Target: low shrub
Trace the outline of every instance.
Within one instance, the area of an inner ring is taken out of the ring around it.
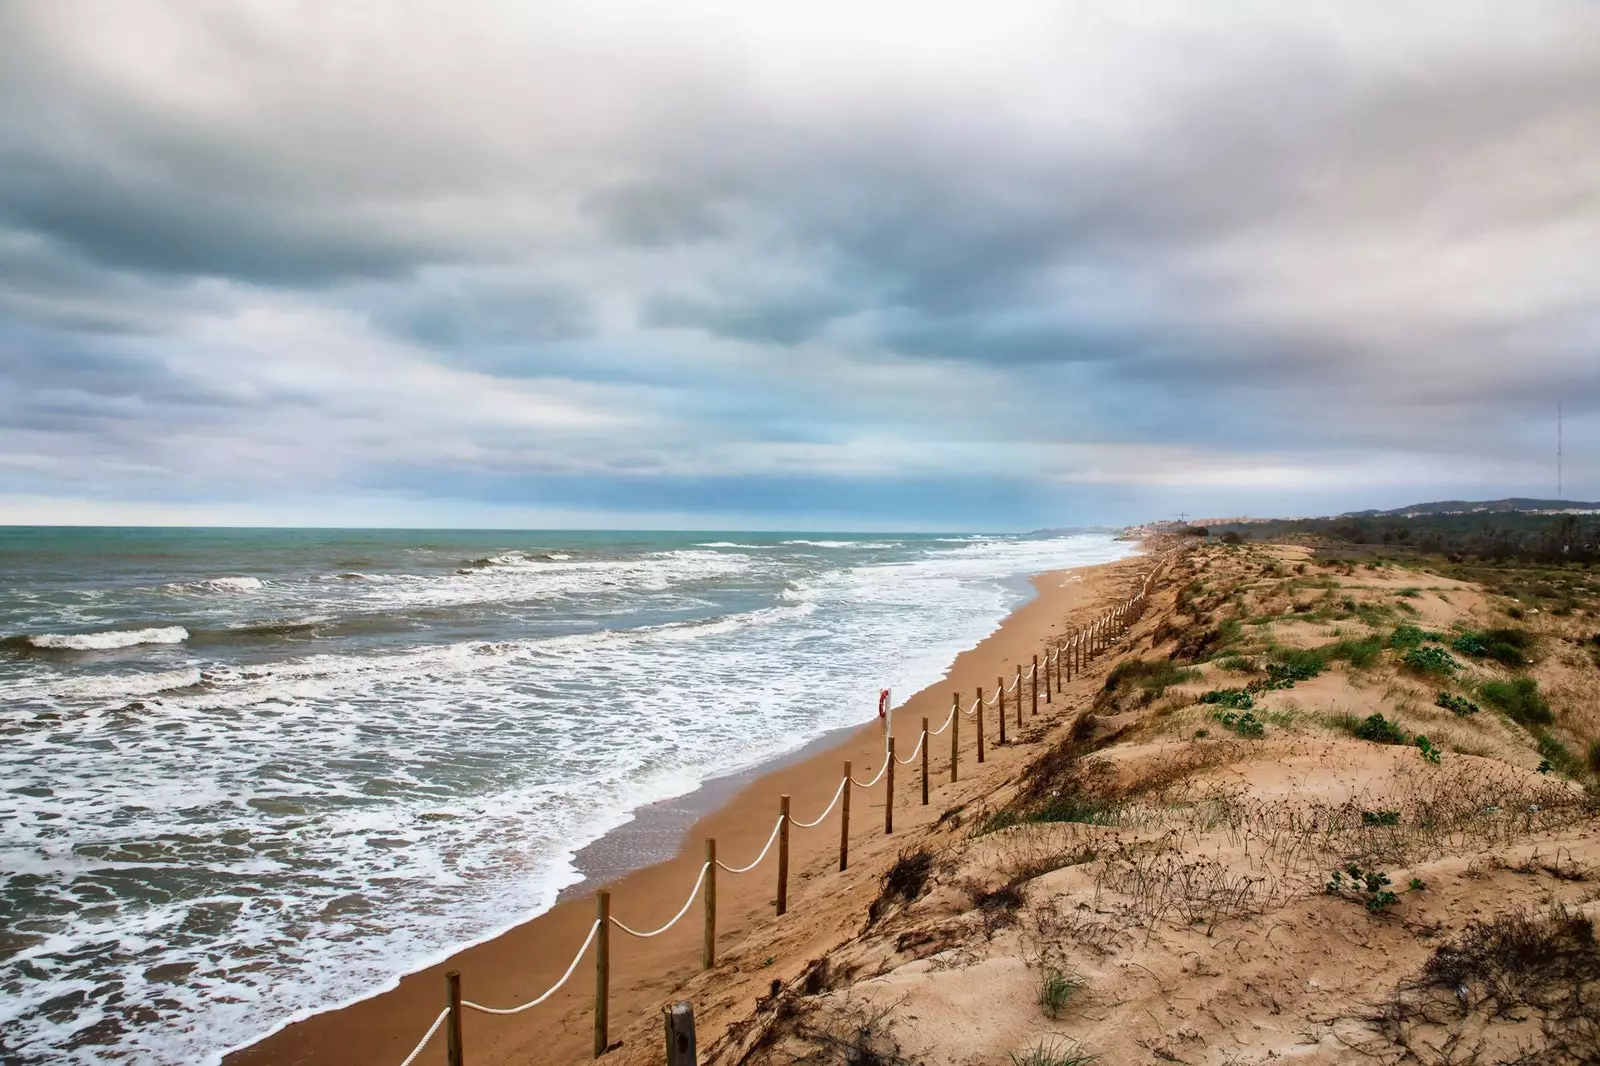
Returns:
[[[1239,710],[1250,710],[1254,705],[1254,700],[1250,693],[1244,689],[1230,688],[1213,690],[1202,694],[1199,699],[1200,703],[1218,705]]]
[[[1398,649],[1414,648],[1422,644],[1426,638],[1426,634],[1420,627],[1407,623],[1395,627],[1389,638],[1389,646]]]
[[[1401,658],[1402,665],[1410,669],[1427,674],[1442,675],[1454,674],[1460,665],[1444,649],[1437,647],[1418,647],[1408,650]]]
[[[1354,735],[1358,738],[1378,743],[1395,745],[1407,743],[1407,734],[1397,723],[1389,721],[1380,713],[1375,712],[1357,726]]]
[[[1104,684],[1104,689],[1109,692],[1127,686],[1140,688],[1159,697],[1167,687],[1200,678],[1200,671],[1181,667],[1166,659],[1149,660],[1131,659],[1119,663],[1109,674]]]
[[[1584,768],[1582,761],[1556,737],[1540,729],[1537,735],[1537,745],[1540,753],[1551,767],[1566,777],[1573,778],[1580,776]]]
[[[1057,1036],[1040,1039],[1039,1043],[1021,1052],[1008,1053],[1013,1066],[1089,1066],[1099,1060],[1099,1056],[1085,1051],[1080,1043],[1069,1038]],[[1239,544],[1238,533],[1224,533],[1224,542]],[[1230,542],[1226,539],[1230,537],[1235,539]]]
[[[1422,758],[1432,764],[1440,764],[1442,755],[1440,751],[1425,735],[1417,735],[1414,741]]]
[[[1371,914],[1381,914],[1398,902],[1398,896],[1389,886],[1393,883],[1386,873],[1374,870],[1365,870],[1352,863],[1344,871],[1334,870],[1324,888],[1328,894],[1340,896],[1362,902]],[[1348,873],[1349,881],[1344,880]]]
[[[1489,681],[1480,687],[1479,694],[1482,699],[1503,712],[1515,721],[1526,726],[1551,724],[1554,719],[1548,703],[1539,691],[1536,680],[1525,676],[1505,681]]]
[[[1398,811],[1384,809],[1376,811],[1362,811],[1363,824],[1371,826],[1398,826],[1400,819],[1400,815]]]
[[[1325,661],[1345,660],[1353,667],[1364,668],[1374,665],[1380,658],[1383,648],[1382,639],[1375,635],[1359,639],[1345,639],[1319,649]]]
[[[1252,712],[1247,711],[1240,713],[1232,711],[1222,712],[1213,712],[1213,718],[1225,727],[1242,737],[1248,739],[1259,739],[1264,737],[1265,729],[1264,723],[1257,719]]]
[[[1461,654],[1476,657],[1481,657],[1486,653],[1487,648],[1480,635],[1474,632],[1468,631],[1457,636],[1452,642],[1451,646],[1453,650]]]
[[[902,851],[893,865],[882,875],[880,894],[868,907],[869,920],[875,920],[891,905],[897,902],[909,903],[921,896],[926,889],[935,865],[935,855],[930,849],[920,847],[915,849]]]
[[[1440,691],[1434,705],[1450,710],[1457,715],[1463,717],[1478,713],[1480,709],[1476,704],[1462,697]]]

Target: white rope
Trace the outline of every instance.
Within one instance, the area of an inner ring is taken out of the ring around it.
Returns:
[[[994,697],[984,702],[984,706],[995,706],[1000,698],[1001,693],[997,690]]]
[[[883,776],[886,771],[888,765],[886,748],[885,755],[885,762],[880,768],[877,775],[867,782],[856,781],[853,777],[849,779],[859,787],[865,788],[869,788],[876,784]]]
[[[444,1008],[436,1018],[425,1035],[400,1066],[410,1066],[424,1049],[449,1014],[449,1008]]]
[[[810,822],[804,822],[797,820],[791,819],[792,824],[800,828],[811,828],[820,824],[831,812],[841,797],[846,786],[846,779],[842,778],[833,798],[828,805],[816,819]]]
[[[615,917],[611,917],[611,922],[627,933],[637,938],[652,938],[665,932],[678,922],[688,911],[704,882],[711,863],[707,862],[702,864],[699,876],[683,906],[675,916],[665,924],[653,931],[643,932],[633,929]]]
[[[895,756],[897,762],[903,765],[908,765],[916,759],[928,734],[923,731],[919,736],[918,742],[916,746],[908,757],[904,759]]]
[[[566,971],[557,983],[537,998],[514,1008],[502,1009],[490,1008],[471,1001],[463,1001],[463,1006],[488,1014],[499,1015],[513,1015],[538,1005],[562,987],[571,976],[597,934],[601,923],[596,919],[592,924],[588,934]],[[409,1059],[401,1066],[409,1066]]]
[[[777,837],[784,821],[784,816],[780,815],[777,820],[767,842],[759,854],[751,863],[739,868],[730,867],[718,860],[718,866],[732,874],[743,874],[753,869],[763,861]]]
[[[1011,692],[1016,690],[1021,681],[1021,676],[1019,673],[1011,684],[1005,688],[1005,692]]]
[[[1023,680],[1031,680],[1037,673],[1037,665],[1035,665],[1030,667],[1029,672],[1025,675],[1023,675]]]
[[[958,709],[957,705],[953,704],[952,709],[944,724],[938,729],[932,731],[929,736],[939,735],[949,728],[953,720]]]
[[[962,713],[968,717],[972,717],[979,706],[979,700],[976,696],[974,700],[969,708],[965,709]]]

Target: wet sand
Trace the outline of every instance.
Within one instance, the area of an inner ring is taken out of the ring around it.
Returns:
[[[654,929],[678,912],[704,861],[704,838],[714,837],[723,862],[742,866],[758,853],[771,834],[782,794],[790,794],[794,819],[810,821],[830,802],[848,759],[858,780],[870,780],[884,761],[882,733],[876,719],[860,727],[824,736],[789,756],[739,775],[713,780],[690,795],[641,809],[633,821],[578,853],[585,881],[569,889],[555,908],[359,1003],[310,1017],[226,1058],[226,1066],[399,1066],[445,1003],[445,971],[460,970],[464,997],[495,1008],[517,1005],[545,991],[561,976],[596,918],[595,889],[610,887],[613,915],[637,929]],[[805,932],[804,901],[812,893],[867,893],[876,889],[875,878],[861,873],[894,844],[884,836],[884,785],[852,790],[851,872],[838,874],[839,812],[816,828],[791,830],[790,914],[774,918],[775,855],[741,877],[721,871],[718,881],[718,974],[739,972],[738,947],[754,928],[781,921]],[[1032,580],[1038,596],[1012,613],[992,635],[954,660],[943,681],[918,692],[893,712],[902,753],[915,743],[923,716],[938,729],[959,691],[966,706],[978,685],[992,693],[997,677],[1009,678],[1045,645],[1108,601],[1144,563],[1136,558],[1102,566],[1043,573]],[[519,1063],[578,1063],[591,1059],[595,976],[592,955],[581,962],[567,985],[540,1006],[509,1018],[468,1011],[462,1028],[471,1066]],[[703,921],[698,900],[680,924],[658,937],[639,941],[613,928],[611,942],[610,1037],[638,1042],[660,1027],[659,1010],[685,982],[699,975]],[[920,806],[920,766],[896,766],[896,829],[927,824],[954,801],[970,802],[1003,779],[1028,750],[1026,744],[994,749],[997,731],[991,708],[986,729],[991,751],[984,765],[976,764],[972,719],[962,719],[960,783],[949,783],[949,734],[932,738],[929,807]],[[768,957],[755,963],[781,977],[805,959]],[[442,1030],[417,1063],[444,1062]],[[1058,715],[1079,686],[1069,689],[1043,712]],[[702,1047],[716,1034],[701,1033]]]

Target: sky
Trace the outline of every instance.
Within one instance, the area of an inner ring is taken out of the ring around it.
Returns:
[[[1600,499],[1600,5],[1588,2],[832,3],[678,2],[5,0],[0,5],[0,523],[1007,530],[1208,515],[1318,514],[1434,499],[1556,494],[1556,405],[1563,413],[1565,496]]]

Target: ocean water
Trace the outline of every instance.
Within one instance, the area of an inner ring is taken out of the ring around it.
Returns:
[[[880,686],[903,697],[940,678],[950,661],[1029,597],[1027,574],[1124,557],[1133,547],[1098,533],[1064,537],[0,528],[0,1062],[207,1064],[297,1018],[377,992],[405,974],[547,909],[576,875],[573,852],[626,821],[631,810],[798,747],[828,730],[872,719]]]

